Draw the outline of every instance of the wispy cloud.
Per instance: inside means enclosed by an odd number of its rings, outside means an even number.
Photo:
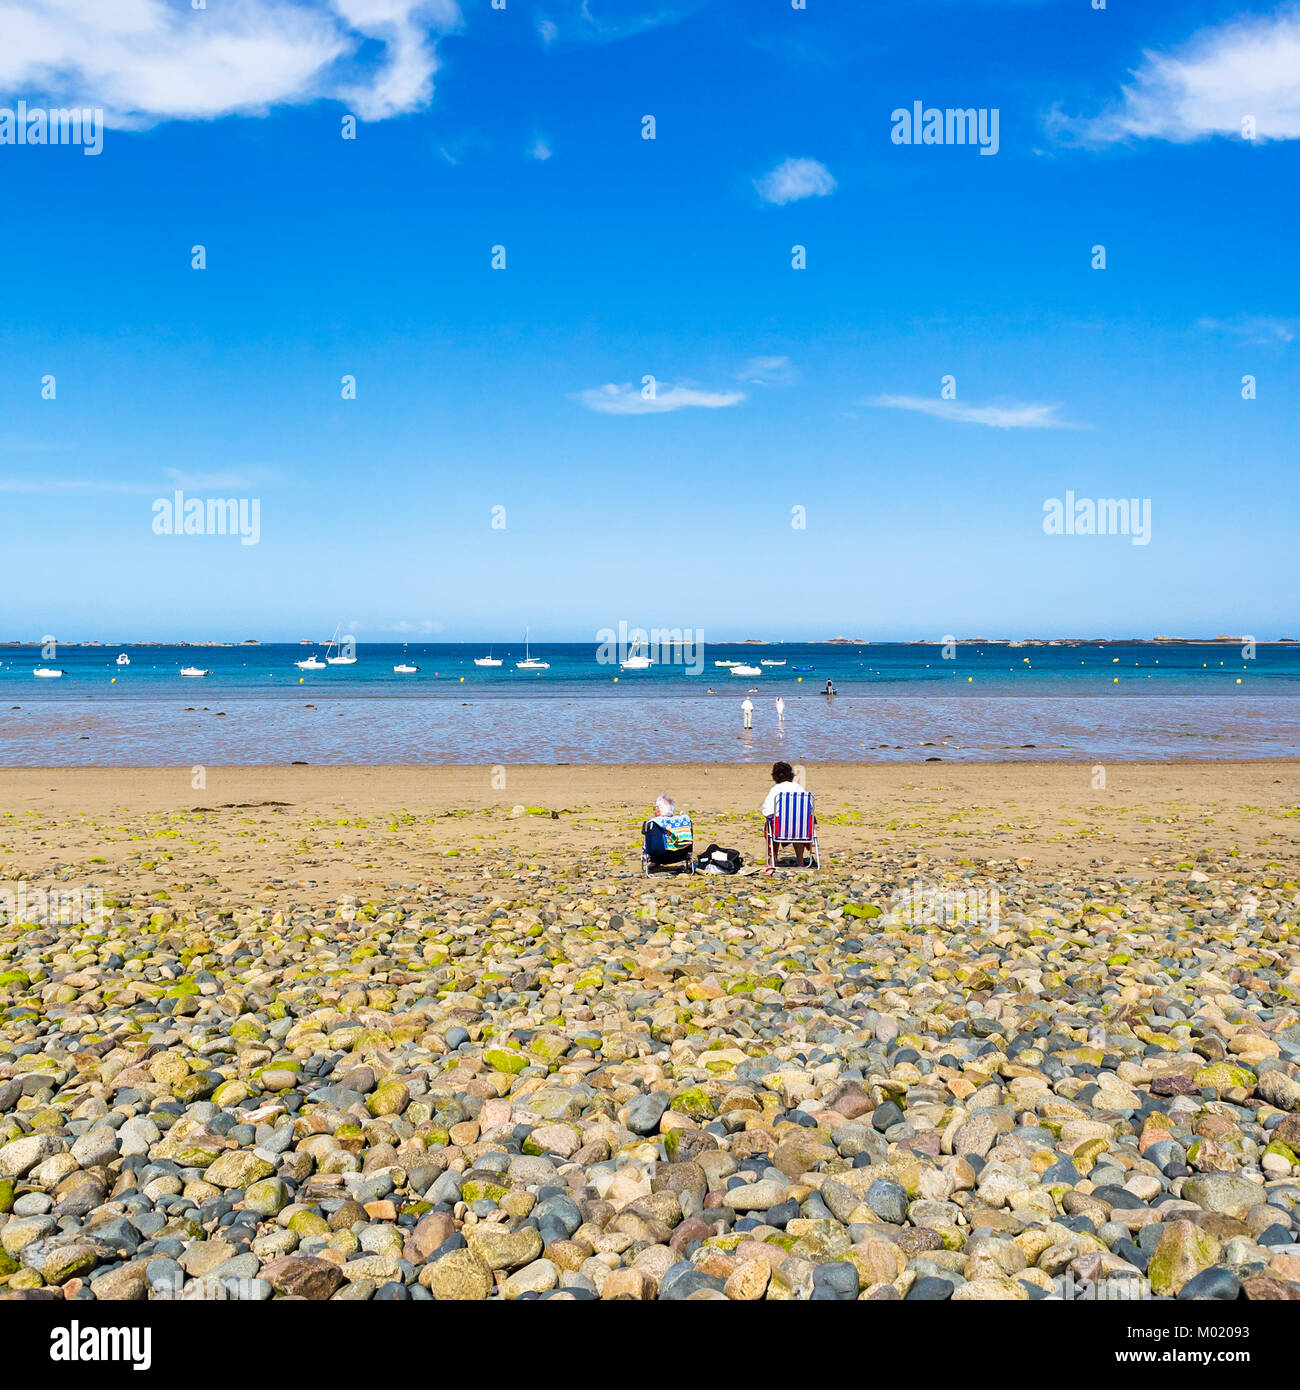
[[[782,386],[790,384],[798,377],[798,370],[787,356],[761,356],[750,358],[741,372],[737,374],[737,379],[754,385],[773,386]]]
[[[1086,144],[1102,145],[1139,138],[1187,142],[1218,136],[1242,138],[1245,119],[1253,118],[1258,141],[1300,139],[1300,5],[1291,3],[1271,14],[1248,16],[1196,32],[1184,45],[1169,53],[1146,51],[1130,82],[1122,87],[1121,99],[1095,116],[1074,118],[1054,110],[1048,126],[1060,136]]]
[[[1243,316],[1229,320],[1199,319],[1197,326],[1208,331],[1222,333],[1254,345],[1271,346],[1284,346],[1293,342],[1300,333],[1300,321],[1265,317]]]
[[[761,198],[770,203],[781,205],[811,197],[825,197],[836,189],[836,181],[824,165],[817,160],[805,158],[790,158],[755,182],[755,186]]]
[[[586,408],[599,413],[615,415],[639,415],[671,412],[691,408],[717,409],[739,405],[747,399],[745,393],[737,391],[711,391],[684,384],[658,386],[652,397],[643,396],[642,388],[629,384],[607,384],[577,393],[572,397]]]
[[[536,23],[537,32],[546,46],[567,42],[610,43],[681,22],[699,8],[701,0],[695,0],[643,10],[638,13],[612,16],[607,12],[626,4],[625,0],[552,0],[548,13],[539,17]]]
[[[537,137],[527,151],[529,158],[542,162],[547,161],[552,158],[553,152],[549,143],[545,138]]]
[[[236,4],[215,4],[200,12],[154,0],[0,0],[0,29],[6,36],[0,52],[0,91],[65,105],[101,107],[110,126],[132,128],[172,119],[210,119],[233,113],[257,115],[274,107],[330,98],[343,102],[362,119],[377,120],[418,109],[430,101],[437,66],[435,37],[460,25],[457,0],[242,0]]]
[[[156,494],[158,487],[149,485],[87,479],[45,479],[33,480],[0,478],[0,493],[33,494],[76,491],[118,493]]]
[[[1001,429],[1076,428],[1069,423],[1057,418],[1058,405],[1027,403],[1023,404],[971,406],[955,401],[907,396],[880,395],[864,403],[873,407],[915,412],[964,423],[972,423]]]

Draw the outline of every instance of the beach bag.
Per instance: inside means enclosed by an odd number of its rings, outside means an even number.
[[[720,847],[715,844],[711,844],[697,859],[697,871],[707,873],[736,874],[743,865],[743,859],[737,850]]]

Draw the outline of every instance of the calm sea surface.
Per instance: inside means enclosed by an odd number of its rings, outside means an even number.
[[[301,673],[294,665],[313,650],[295,644],[229,648],[63,648],[49,661],[32,648],[0,648],[0,765],[107,765],[307,763],[512,763],[766,760],[781,752],[798,760],[1146,759],[1300,757],[1300,646],[1260,646],[1249,660],[1238,645],[1019,647],[961,644],[947,661],[938,645],[707,647],[702,672],[678,662],[633,672],[597,662],[595,645],[533,645],[532,655],[550,663],[547,671],[517,671],[523,644],[493,648],[501,668],[475,667],[482,645],[358,645],[356,665]],[[748,678],[714,665],[716,660],[784,661]],[[739,705],[748,692],[755,705],[754,730],[742,731]],[[38,665],[63,669],[60,680],[36,679]],[[204,679],[179,676],[188,664],[212,670]],[[776,697],[787,704],[783,726],[775,714]],[[417,665],[416,674],[395,674],[398,663]],[[114,664],[120,649],[132,657],[127,668]],[[829,679],[838,693],[830,700],[822,693]]]

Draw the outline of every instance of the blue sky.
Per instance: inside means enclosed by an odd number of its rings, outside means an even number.
[[[717,639],[1239,633],[1300,636],[1296,424],[1300,314],[1294,256],[1300,177],[1300,8],[1176,0],[1092,9],[1089,0],[910,0],[906,6],[787,0],[506,0],[319,0],[315,2],[102,0],[0,0],[0,108],[79,105],[105,110],[103,153],[0,144],[8,216],[0,224],[0,492],[8,581],[0,592],[0,638],[315,638],[345,621],[361,640],[476,639],[582,640],[616,624],[698,627]],[[180,486],[189,496],[259,498],[261,539],[154,534],[152,503]],[[1151,499],[1151,540],[1043,534],[1043,502],[1066,495]],[[923,106],[997,109],[999,147],[894,144],[892,112]]]

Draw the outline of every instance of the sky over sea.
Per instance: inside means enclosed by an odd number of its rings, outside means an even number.
[[[9,213],[0,224],[0,500],[5,556],[0,639],[320,639],[340,625],[364,642],[480,640],[587,641],[621,622],[775,640],[1249,633],[1300,636],[1296,433],[1300,315],[1295,249],[1300,193],[1300,6],[1191,0],[910,0],[905,6],[790,0],[345,0],[106,4],[0,0],[0,169]],[[99,113],[102,147],[16,141],[54,108]],[[236,534],[209,534],[218,511]]]

